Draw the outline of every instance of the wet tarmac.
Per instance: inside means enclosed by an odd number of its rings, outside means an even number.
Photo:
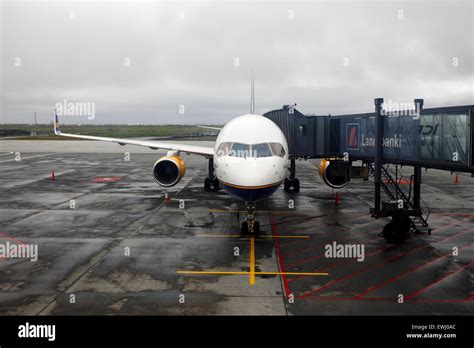
[[[388,219],[371,219],[369,212],[373,199],[373,181],[353,180],[347,188],[339,190],[341,202],[336,206],[334,191],[322,183],[315,169],[318,161],[297,162],[297,174],[301,183],[301,193],[285,193],[282,187],[269,199],[256,205],[263,234],[258,238],[240,237],[239,220],[243,219],[242,205],[223,192],[205,192],[202,186],[208,170],[206,160],[196,156],[184,156],[188,170],[183,180],[168,191],[171,201],[164,203],[164,190],[152,179],[152,165],[162,154],[138,148],[103,145],[92,142],[39,142],[21,141],[21,161],[15,161],[15,141],[1,145],[0,170],[0,243],[38,245],[38,261],[25,258],[0,258],[0,315],[91,314],[184,315],[252,314],[273,315],[472,314],[474,310],[474,281],[474,179],[462,173],[458,184],[450,173],[432,170],[423,173],[422,197],[431,209],[429,220],[432,233],[413,234],[400,245],[389,244],[378,235]],[[327,257],[324,250],[335,242],[339,245],[358,245],[364,248],[364,261],[352,257]],[[80,153],[80,143],[91,152]],[[130,161],[125,160],[124,151],[130,151]],[[54,169],[55,181],[50,178]]]

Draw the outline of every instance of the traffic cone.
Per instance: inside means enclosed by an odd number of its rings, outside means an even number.
[[[165,191],[164,200],[163,202],[165,203],[169,203],[171,201],[170,199],[167,191]]]
[[[53,169],[51,176],[51,180],[54,181],[56,180],[55,173]]]
[[[455,184],[459,184],[460,183],[460,179],[458,174],[456,172],[454,182]]]
[[[336,192],[335,201],[335,205],[339,205],[341,200],[340,201],[340,197],[339,192]]]

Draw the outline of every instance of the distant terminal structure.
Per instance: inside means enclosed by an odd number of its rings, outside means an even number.
[[[285,190],[299,189],[299,182],[296,176],[296,159],[322,158],[320,173],[324,181],[333,188],[342,188],[353,178],[374,176],[375,189],[374,206],[371,210],[373,218],[392,216],[392,222],[387,225],[382,233],[388,241],[395,242],[406,237],[409,231],[421,232],[428,229],[429,208],[421,198],[421,168],[431,168],[459,172],[468,172],[474,175],[474,105],[464,105],[423,109],[424,99],[415,99],[410,108],[391,110],[385,110],[382,98],[375,98],[374,103],[374,111],[365,113],[341,115],[306,115],[298,111],[294,105],[285,105],[281,108],[267,112],[263,115],[276,123],[287,137],[291,162],[289,181],[285,185]],[[414,170],[410,178],[403,178],[399,171],[399,166],[413,166]],[[382,189],[390,200],[382,202],[381,193]],[[400,184],[403,179],[411,184],[407,187]],[[362,166],[352,165],[356,161],[362,161]]]

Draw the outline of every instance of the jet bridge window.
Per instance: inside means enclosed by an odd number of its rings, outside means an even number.
[[[241,143],[233,143],[231,149],[228,154],[229,156],[236,157],[241,157],[245,158],[249,156],[250,152],[249,147],[250,149],[250,145]]]
[[[285,151],[283,145],[279,143],[269,143],[269,145],[274,156],[283,157],[284,157],[285,153]]]
[[[266,143],[263,143],[259,144],[253,144],[252,147],[252,153],[253,157],[259,158],[264,157],[271,157],[272,155],[272,153],[268,144]]]

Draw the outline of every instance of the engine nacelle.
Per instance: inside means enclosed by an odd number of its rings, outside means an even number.
[[[155,164],[153,168],[153,175],[156,182],[160,185],[166,187],[170,187],[176,185],[182,178],[185,174],[186,169],[184,161],[180,156],[177,155],[173,156],[166,156],[159,159]]]
[[[325,184],[332,188],[340,188],[344,187],[349,183],[350,179],[350,162],[338,161],[331,161],[324,159],[320,161],[319,172],[321,177]]]

